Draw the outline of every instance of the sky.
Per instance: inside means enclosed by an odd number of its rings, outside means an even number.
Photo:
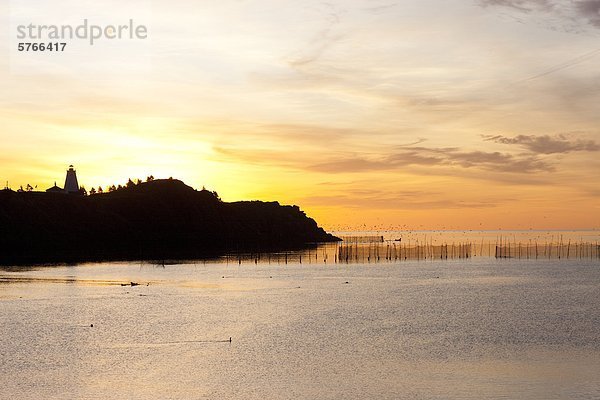
[[[178,178],[195,188],[215,189],[224,200],[276,200],[284,204],[297,204],[327,229],[599,229],[600,220],[600,0],[435,0],[405,1],[383,0],[228,0],[214,1],[170,0],[120,2],[13,0],[1,4],[0,61],[0,180],[15,189],[29,183],[42,190],[56,183],[62,186],[67,165],[74,164],[81,184],[88,188],[123,183],[129,178]],[[147,40],[102,41],[92,46],[83,41],[69,43],[64,54],[17,54],[16,24],[28,21],[39,24],[80,23],[84,18],[104,24],[134,20],[149,27]]]

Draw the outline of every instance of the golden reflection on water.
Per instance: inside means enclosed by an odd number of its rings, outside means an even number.
[[[0,284],[62,284],[84,286],[113,286],[129,288],[135,288],[160,285],[163,285],[188,289],[217,289],[231,291],[238,291],[243,292],[261,290],[266,290],[286,287],[274,283],[272,277],[267,277],[241,281],[231,276],[222,276],[222,282],[216,283],[212,283],[195,280],[150,280],[142,281],[114,280],[83,278],[72,276],[55,276],[57,277],[47,276],[5,275],[0,274]]]
[[[44,283],[67,284],[87,285],[96,286],[120,286],[124,284],[123,281],[88,279],[84,279],[73,277],[43,277],[21,276],[4,276],[0,275],[0,283],[10,284],[11,283]]]

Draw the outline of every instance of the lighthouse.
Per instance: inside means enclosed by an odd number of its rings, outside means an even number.
[[[78,194],[79,192],[79,187],[77,179],[76,172],[73,165],[70,165],[69,168],[66,173],[66,177],[64,187],[64,191],[69,194]]]

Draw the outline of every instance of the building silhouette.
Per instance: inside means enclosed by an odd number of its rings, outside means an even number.
[[[70,165],[68,170],[67,170],[64,188],[64,191],[69,194],[75,194],[79,193],[79,187],[77,179],[76,172],[73,166],[74,165]]]
[[[51,193],[64,193],[64,189],[61,188],[56,185],[56,182],[55,182],[53,187],[50,188],[46,190],[46,192]]]
[[[60,193],[75,194],[79,194],[80,190],[77,179],[76,172],[73,165],[70,165],[66,172],[66,176],[65,180],[64,189],[57,186],[55,182],[53,187],[46,190],[46,192],[51,193]]]

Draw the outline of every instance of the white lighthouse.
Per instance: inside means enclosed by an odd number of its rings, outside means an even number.
[[[64,191],[69,194],[75,194],[79,193],[79,187],[77,179],[76,172],[73,166],[74,165],[70,165],[68,170],[67,170],[65,182],[64,187]]]

